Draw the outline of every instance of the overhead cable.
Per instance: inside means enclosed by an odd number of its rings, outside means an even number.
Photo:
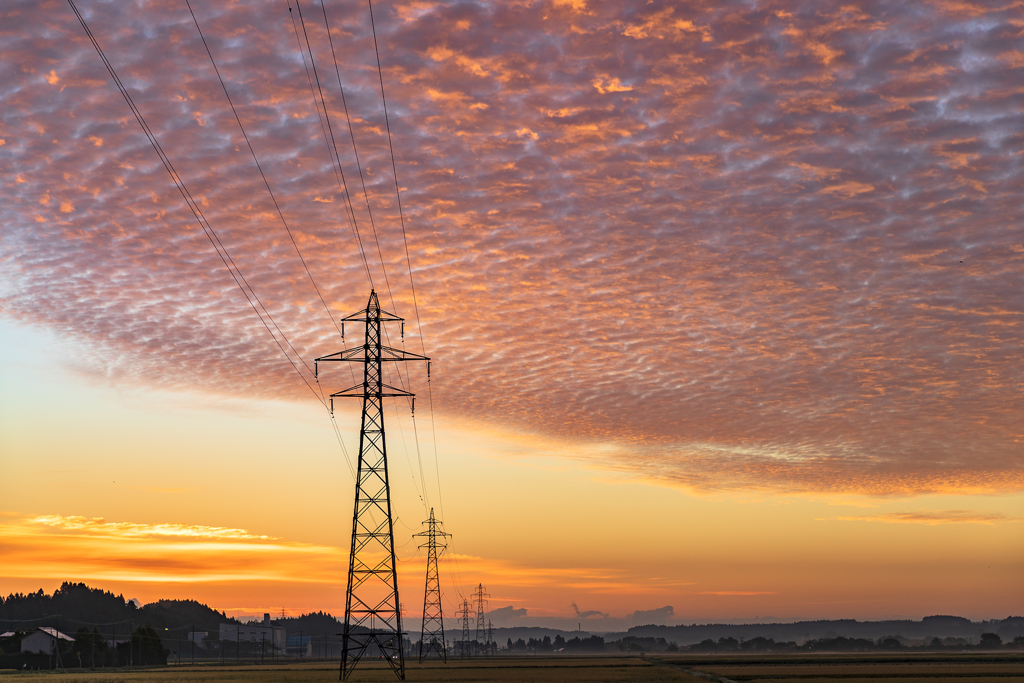
[[[421,346],[422,355],[426,355],[425,344],[416,292],[403,208],[402,204],[393,144],[382,74],[382,70],[373,14],[372,0],[367,0],[373,37],[378,74],[387,131],[398,208],[406,257],[411,291],[414,307],[414,313]],[[441,488],[437,450],[436,432],[434,422],[432,392],[428,371],[428,409],[430,413],[434,456],[438,490],[439,508],[444,519],[443,498]]]
[[[186,0],[186,3],[223,90],[248,147],[284,227],[293,245],[301,263],[330,320],[340,334],[341,330],[313,277],[292,232],[289,227],[242,123],[228,90],[190,3],[190,0]]]
[[[118,89],[122,95],[179,192],[187,204],[230,275],[289,363],[318,401],[326,406],[325,398],[314,389],[293,360],[278,337],[271,328],[271,323],[298,359],[312,373],[308,366],[280,328],[234,262],[227,250],[188,189],[117,74],[73,0],[67,0]]]

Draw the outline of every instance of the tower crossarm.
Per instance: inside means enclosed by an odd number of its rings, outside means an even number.
[[[379,308],[379,305],[375,307],[371,305],[355,313],[349,315],[340,319],[343,322],[373,322],[378,320],[382,322],[399,322],[405,319]],[[378,302],[374,301],[372,303],[376,304]]]
[[[365,363],[367,358],[366,354],[368,345],[364,344],[314,359],[314,363],[338,361]],[[381,345],[379,349],[380,354],[379,358],[380,362],[430,361],[429,357],[390,347]],[[371,356],[376,353],[377,349],[371,349]]]
[[[346,397],[363,398],[366,392],[366,388],[364,384],[358,384],[330,395],[330,398],[341,397]],[[378,396],[385,397],[411,397],[416,394],[386,384],[381,382],[381,392]]]

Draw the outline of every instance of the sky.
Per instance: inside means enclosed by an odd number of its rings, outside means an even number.
[[[357,343],[362,329],[335,321],[365,307],[371,286],[406,325],[389,331],[389,342],[433,359],[391,379],[417,393],[415,419],[408,401],[389,402],[386,413],[402,603],[408,619],[420,615],[426,557],[413,538],[432,507],[453,536],[440,569],[447,612],[482,583],[495,623],[614,630],[637,624],[773,618],[1004,617],[1024,611],[1024,233],[1020,221],[1024,189],[1024,12],[1020,3],[935,2],[379,2],[369,11],[360,2],[193,4],[202,38],[185,2],[75,3],[207,223],[208,234],[185,203],[67,3],[11,0],[0,11],[0,406],[0,594],[80,581],[140,599],[193,598],[233,614],[343,612],[359,406],[336,402],[334,423],[319,396],[353,384],[344,368],[329,367],[313,378],[311,360]]]

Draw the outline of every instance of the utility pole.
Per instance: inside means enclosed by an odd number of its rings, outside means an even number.
[[[457,612],[456,616],[462,618],[462,638],[460,652],[460,658],[467,658],[471,656],[471,652],[469,642],[469,617],[471,613],[468,599],[463,598],[461,609]]]
[[[420,663],[435,650],[446,663],[445,641],[441,597],[438,570],[438,548],[442,553],[447,547],[446,540],[450,535],[441,529],[442,522],[435,519],[433,507],[431,508],[429,519],[422,523],[428,525],[427,530],[413,535],[417,537],[427,537],[427,543],[418,547],[428,549],[426,572],[426,577],[419,657]]]
[[[340,321],[365,323],[365,339],[362,345],[316,359],[316,375],[319,362],[340,361],[361,363],[363,367],[363,382],[330,395],[331,411],[335,397],[356,397],[362,399],[362,410],[345,612],[340,673],[341,680],[347,679],[369,647],[374,645],[400,679],[405,680],[403,636],[397,574],[383,410],[383,397],[414,397],[414,393],[384,384],[381,365],[386,362],[429,361],[427,357],[382,345],[383,325],[388,322],[403,322],[402,318],[381,310],[376,292],[371,291],[366,308]]]
[[[490,596],[485,592],[481,582],[478,586],[477,592],[473,594],[477,604],[476,619],[476,630],[475,635],[477,648],[481,646],[481,636],[486,640],[487,635],[485,621],[485,598]]]
[[[487,640],[488,654],[495,654],[495,644],[493,638],[493,627],[490,619],[488,619],[487,626]]]

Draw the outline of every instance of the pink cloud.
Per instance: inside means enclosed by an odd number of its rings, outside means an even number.
[[[855,8],[839,3],[773,3],[751,7],[680,8],[663,3],[555,6],[480,2],[451,5],[381,3],[378,26],[409,239],[438,410],[581,442],[612,446],[594,461],[676,485],[707,489],[738,487],[890,493],[1024,489],[1022,401],[1024,260],[1019,231],[1019,152],[1024,136],[1019,110],[1019,38],[1009,9],[947,4]],[[58,2],[15,2],[7,11],[0,38],[7,79],[0,85],[4,232],[0,284],[4,316],[60,330],[90,351],[85,369],[115,380],[308,400],[308,394],[246,305],[169,181],[68,8]],[[262,185],[190,19],[176,3],[148,3],[144,9],[89,5],[85,16],[162,144],[257,293],[306,359],[337,350],[339,343]],[[228,88],[329,308],[338,315],[361,308],[369,288],[288,18],[278,5],[242,4],[198,13]],[[307,17],[373,278],[386,306],[413,317],[367,15],[363,8],[327,4],[377,234],[361,198],[323,25]]]

